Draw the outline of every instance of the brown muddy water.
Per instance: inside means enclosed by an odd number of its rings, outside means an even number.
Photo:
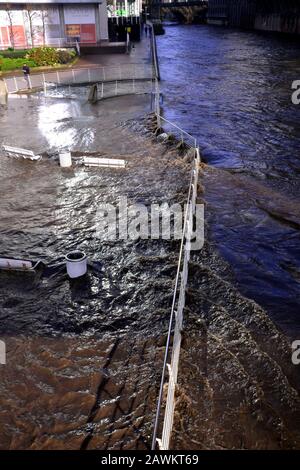
[[[129,203],[175,202],[185,200],[190,167],[174,150],[165,148],[154,139],[140,119],[149,109],[149,98],[143,96],[108,100],[93,106],[80,99],[76,100],[45,98],[41,95],[11,98],[0,110],[1,143],[29,148],[45,157],[38,163],[11,159],[1,155],[0,162],[1,181],[0,190],[1,234],[1,255],[39,259],[51,266],[40,279],[0,274],[0,337],[7,343],[7,364],[0,369],[0,449],[88,449],[92,448],[109,449],[149,448],[162,363],[164,336],[167,329],[179,243],[155,240],[102,241],[96,238],[96,215],[99,204],[106,202],[117,204],[121,196],[126,196]],[[126,169],[86,169],[78,166],[66,171],[59,167],[55,151],[66,148],[83,154],[87,149],[97,155],[122,157],[128,161]],[[69,281],[62,263],[64,254],[73,249],[81,249],[87,253],[90,264],[88,275],[83,280]]]

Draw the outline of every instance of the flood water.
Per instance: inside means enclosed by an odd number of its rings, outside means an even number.
[[[300,245],[299,241],[300,191],[300,107],[291,103],[292,82],[300,78],[300,46],[299,41],[282,37],[215,27],[174,25],[166,27],[166,35],[157,37],[164,103],[163,109],[166,116],[198,139],[203,159],[211,168],[206,172],[204,181],[207,206],[207,219],[211,235],[219,250],[235,271],[235,279],[243,293],[267,309],[275,323],[291,336],[300,338]]]
[[[97,210],[102,202],[117,205],[122,196],[132,203],[185,202],[190,166],[172,145],[161,144],[148,129],[152,122],[143,118],[150,108],[147,96],[117,98],[93,105],[88,104],[82,88],[74,99],[45,97],[40,93],[29,96],[10,98],[0,109],[0,143],[28,148],[44,156],[40,162],[16,160],[0,155],[0,253],[7,256],[41,259],[47,266],[43,277],[37,278],[0,274],[0,338],[7,343],[7,365],[0,368],[0,449],[149,449],[151,440],[179,247],[177,242],[157,240],[100,240],[97,236]],[[199,200],[206,203],[206,241],[203,249],[192,254],[190,265],[172,444],[175,449],[263,449],[300,448],[300,378],[298,370],[291,362],[291,338],[299,334],[299,139],[298,110],[290,104],[290,84],[300,72],[299,51],[296,43],[250,33],[197,26],[175,26],[166,28],[166,35],[157,39],[162,76],[163,112],[198,138],[205,164],[200,165]],[[78,166],[65,171],[58,166],[57,151],[69,149],[77,156],[84,154],[123,158],[129,163],[125,169],[88,169]],[[72,249],[85,250],[89,259],[88,275],[81,280],[69,281],[64,266],[64,255]]]
[[[0,421],[0,448],[60,448],[149,448],[162,363],[164,336],[167,330],[177,260],[178,242],[155,240],[103,240],[97,236],[97,211],[101,204],[108,203],[116,207],[121,197],[126,197],[129,205],[136,203],[149,206],[151,202],[175,202],[184,198],[189,178],[189,167],[175,150],[165,148],[154,139],[141,120],[150,109],[150,96],[125,97],[104,101],[91,106],[80,92],[78,99],[46,98],[41,94],[9,98],[8,103],[0,108],[1,143],[27,148],[44,157],[40,162],[34,162],[0,156],[0,201],[1,223],[0,251],[3,256],[41,260],[48,266],[41,278],[2,272],[0,276],[0,334],[7,346],[7,364],[0,369],[1,416]],[[85,168],[79,165],[66,170],[59,167],[57,151],[70,149],[75,156],[89,154],[126,160],[127,168]],[[69,281],[66,272],[63,255],[75,249],[84,250],[89,260],[88,274],[84,279]]]

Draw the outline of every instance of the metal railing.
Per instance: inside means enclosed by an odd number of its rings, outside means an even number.
[[[163,124],[164,124],[164,130],[170,130],[173,136],[174,136],[183,143],[184,143],[190,147],[196,149],[197,147],[197,139],[192,136],[192,135],[185,131],[175,124],[170,121],[159,114],[156,115],[157,119],[158,126],[160,129]]]
[[[127,64],[129,65],[109,66],[103,67],[70,69],[47,72],[48,73],[31,74],[29,77],[29,87],[34,88],[44,88],[44,83],[55,83],[59,85],[64,84],[79,84],[103,82],[109,81],[135,79],[153,79],[153,71],[151,65],[143,64]],[[23,76],[14,76],[16,77],[4,78],[7,93],[15,93],[27,90],[28,86],[27,82]]]
[[[152,22],[148,21],[147,22],[151,28],[151,36],[150,40],[151,50],[152,60],[154,72],[154,75],[157,80],[160,80],[160,74],[158,58],[157,51],[156,39],[154,29]]]
[[[123,96],[135,94],[152,94],[155,89],[155,82],[152,80],[141,80],[132,79],[120,81],[118,80],[107,82],[97,82],[97,95],[96,100],[111,98],[117,96]],[[62,98],[87,99],[87,89],[82,87],[50,83],[45,82],[44,87],[44,95],[53,98]]]
[[[175,404],[175,392],[177,381],[181,343],[181,335],[183,324],[183,311],[185,304],[185,293],[188,277],[188,266],[190,258],[191,236],[193,229],[193,217],[195,213],[197,193],[198,175],[200,160],[200,153],[198,148],[196,139],[179,127],[159,115],[156,115],[158,122],[164,121],[173,130],[174,135],[180,135],[180,140],[194,151],[194,157],[192,165],[190,181],[188,192],[186,208],[184,219],[183,234],[181,241],[177,270],[167,337],[159,394],[155,419],[152,443],[152,450],[156,450],[157,443],[160,450],[168,450],[170,445],[173,424]],[[161,438],[158,438],[158,434],[162,417],[163,395],[167,370],[169,375],[167,394],[163,419]],[[171,342],[173,329],[173,344],[171,353]]]

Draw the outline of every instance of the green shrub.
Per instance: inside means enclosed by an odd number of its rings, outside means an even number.
[[[72,61],[76,54],[75,51],[69,50],[59,50],[57,51],[58,55],[58,59],[60,64],[66,64]]]
[[[58,63],[59,63],[59,58],[58,51],[55,49],[51,47],[38,47],[32,49],[28,51],[26,55],[26,59],[33,60],[36,64],[37,66],[41,66],[54,65]]]
[[[50,66],[58,64],[66,64],[71,62],[77,54],[73,49],[63,49],[59,50],[51,47],[38,47],[28,50],[11,50],[1,51],[0,60],[0,71],[7,71],[22,68],[25,62],[29,67],[46,66]]]

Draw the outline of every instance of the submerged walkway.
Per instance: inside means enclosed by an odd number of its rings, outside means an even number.
[[[69,85],[87,83],[96,83],[109,81],[134,80],[144,79],[151,80],[153,77],[153,70],[151,56],[151,47],[149,38],[145,38],[133,48],[130,54],[92,54],[81,57],[75,68],[57,69],[53,69],[47,72],[32,73],[29,78],[30,84],[30,90],[28,90],[28,85],[23,76],[19,74],[10,77],[6,76],[4,81],[8,94],[21,92],[36,91],[40,88],[45,88],[47,83],[52,83],[60,85]]]
[[[88,146],[90,151],[101,151],[102,156],[121,157],[128,161],[128,168],[117,172],[111,169],[91,170],[76,168],[66,176],[53,161],[44,158],[34,169],[26,170],[26,162],[1,162],[7,178],[1,185],[0,209],[7,224],[2,224],[1,243],[3,251],[11,242],[11,231],[15,230],[15,245],[27,253],[44,251],[55,256],[71,246],[84,246],[90,260],[101,263],[101,271],[89,270],[89,282],[74,290],[63,272],[46,283],[40,283],[30,293],[18,284],[13,288],[2,281],[0,292],[0,311],[5,319],[5,330],[2,322],[2,338],[7,340],[7,366],[0,371],[1,406],[0,427],[0,449],[149,449],[157,400],[157,389],[161,371],[173,281],[176,273],[177,251],[172,243],[158,240],[120,241],[101,241],[94,238],[95,212],[103,200],[116,204],[121,196],[129,197],[130,202],[161,203],[166,200],[171,204],[184,196],[188,182],[188,166],[175,150],[164,146],[143,131],[143,124],[136,121],[136,117],[147,109],[146,97],[126,97],[119,100],[117,108],[113,102],[104,102],[98,107],[68,102],[59,104],[59,115],[55,112],[58,102],[47,100],[43,105],[37,100],[29,100],[29,108],[20,107],[20,100],[12,100],[0,116],[0,123],[6,135],[13,135],[18,114],[31,116],[26,135],[17,133],[16,144],[30,142],[36,152],[46,143],[54,149],[73,141],[71,150],[80,152]],[[21,194],[16,193],[12,208],[7,206],[5,194],[9,194],[25,173],[27,178]],[[131,126],[118,123],[133,118]],[[33,219],[37,233],[32,234]],[[5,338],[4,331],[10,332],[9,338]],[[90,116],[84,115],[89,106]]]
[[[94,67],[105,66],[110,66],[130,64],[151,64],[151,57],[150,38],[143,36],[140,42],[134,43],[134,47],[129,54],[119,54],[114,53],[112,54],[101,54],[87,55],[81,56],[79,60],[76,65],[76,68]]]

